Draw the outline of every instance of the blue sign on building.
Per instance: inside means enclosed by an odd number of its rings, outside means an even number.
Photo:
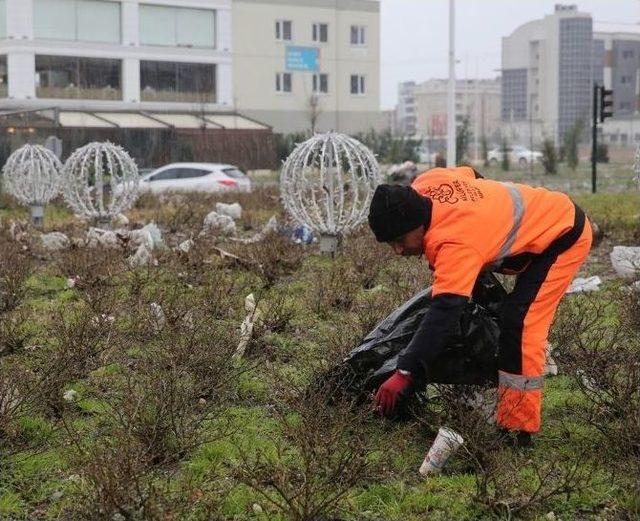
[[[291,71],[318,71],[319,67],[319,49],[311,47],[287,46],[286,48],[285,65],[286,70]]]

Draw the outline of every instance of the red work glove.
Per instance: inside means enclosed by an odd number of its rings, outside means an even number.
[[[375,396],[375,404],[379,409],[382,414],[386,417],[391,417],[394,412],[398,398],[411,387],[413,380],[411,374],[404,374],[397,370],[394,374],[383,383],[378,390]]]

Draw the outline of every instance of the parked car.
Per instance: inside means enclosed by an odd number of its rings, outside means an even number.
[[[508,152],[510,162],[518,165],[523,168],[532,163],[539,162],[542,157],[542,153],[537,151],[532,151],[522,146],[515,146],[511,147],[507,147],[507,154]],[[492,166],[497,166],[502,162],[503,152],[502,147],[496,147],[488,152],[487,159]]]
[[[185,191],[208,192],[235,191],[247,192],[251,191],[251,182],[247,175],[233,165],[214,163],[173,163],[159,168],[142,176],[140,183],[140,190],[156,193],[171,191]],[[116,186],[115,192],[118,193],[123,189],[123,184]]]

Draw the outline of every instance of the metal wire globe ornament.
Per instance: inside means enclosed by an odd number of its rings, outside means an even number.
[[[53,152],[40,145],[26,144],[11,154],[3,168],[3,185],[5,190],[23,204],[30,206],[32,222],[35,227],[39,228],[43,227],[44,211],[44,206],[59,194],[60,188],[62,164]]]
[[[307,226],[320,236],[320,250],[327,253],[336,253],[343,236],[354,230],[365,221],[375,188],[381,181],[380,168],[372,152],[357,140],[342,134],[330,132],[323,134],[318,134],[297,146],[284,163],[280,178],[281,197],[285,210],[297,224]]]
[[[63,168],[62,189],[65,200],[72,210],[83,219],[95,221],[106,227],[114,217],[132,207],[139,194],[139,173],[135,162],[123,148],[110,142],[93,142],[76,150],[67,160]]]

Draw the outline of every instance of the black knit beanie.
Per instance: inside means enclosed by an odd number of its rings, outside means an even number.
[[[388,242],[398,239],[408,232],[422,225],[429,227],[431,216],[431,200],[418,194],[412,187],[404,186],[381,184],[376,189],[370,206],[368,220],[371,228],[378,242]]]

